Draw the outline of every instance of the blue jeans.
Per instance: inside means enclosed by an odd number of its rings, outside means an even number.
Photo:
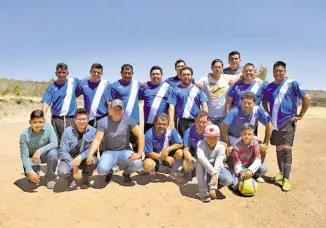
[[[124,171],[125,174],[130,174],[133,172],[139,171],[139,170],[143,169],[143,164],[141,159],[133,160],[135,161],[130,161],[129,158],[133,151],[129,150],[124,150],[120,151],[104,151],[100,159],[97,167],[97,171],[99,175],[104,176],[108,175],[113,166],[118,165],[119,168]]]
[[[56,179],[56,176],[55,172],[57,167],[58,161],[58,151],[56,148],[44,153],[40,156],[41,164],[46,163],[47,163],[47,171],[45,176],[46,176],[47,181],[50,181]],[[32,163],[32,170],[38,174],[40,173],[40,168],[41,170],[40,164],[36,164]]]
[[[207,175],[208,177],[208,174],[205,169],[203,165],[201,165],[201,163],[197,161],[196,164],[196,173],[198,184],[198,189],[200,194],[204,194],[208,192],[208,184],[209,186]],[[218,178],[218,184],[225,186],[232,184],[233,180],[232,174],[224,167],[222,167],[221,166],[220,171]],[[217,189],[218,186],[216,185],[211,185],[210,184],[209,189]]]
[[[260,177],[264,175],[267,171],[267,167],[263,164],[261,164],[258,170],[254,173],[253,178],[255,179]],[[233,173],[233,181],[232,186],[231,184],[232,189],[236,190],[237,188],[238,182],[238,178],[235,173],[234,175]],[[247,169],[243,169],[243,170],[245,173]]]
[[[59,178],[67,179],[72,178],[72,166],[68,161],[62,160],[61,160],[58,167],[58,170],[57,170]],[[94,164],[88,165],[86,165],[86,160],[83,160],[79,166],[79,170],[80,168],[82,171],[83,176],[91,176],[96,167],[98,160],[96,156],[93,156]]]

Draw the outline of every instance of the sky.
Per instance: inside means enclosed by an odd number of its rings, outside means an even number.
[[[194,71],[194,78],[197,80],[210,71],[210,65],[213,59],[220,57],[228,67],[228,53],[234,50],[240,51],[242,65],[248,62],[254,63],[258,69],[261,64],[268,67],[268,80],[272,81],[272,67],[275,61],[281,60],[287,63],[287,73],[298,81],[306,89],[326,89],[326,1],[322,0],[275,0],[271,1],[251,0],[218,1],[214,0],[163,0],[116,1],[102,0],[58,0],[54,1],[36,0],[0,0],[0,77],[13,79],[47,81],[55,77],[55,67],[58,62],[68,63],[70,76],[84,78],[89,75],[90,66],[94,63],[101,63],[104,68],[103,77],[111,82],[120,79],[120,66],[126,63],[134,65],[134,78],[143,81],[149,79],[149,70],[154,64],[163,67],[163,78],[175,76],[174,62],[181,57]]]

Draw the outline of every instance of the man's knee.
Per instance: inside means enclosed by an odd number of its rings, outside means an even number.
[[[109,174],[112,167],[109,167],[109,165],[104,164],[100,162],[99,163],[97,166],[97,173],[101,176],[105,176]]]
[[[146,172],[149,172],[154,169],[156,164],[154,160],[150,158],[146,158],[143,163],[143,167]]]
[[[233,182],[233,178],[232,174],[226,169],[224,167],[222,171],[222,168],[219,175],[218,181],[220,185],[227,186],[231,185]]]
[[[183,155],[183,150],[181,149],[179,149],[175,152],[174,157],[176,159],[182,159]]]
[[[194,168],[194,164],[190,161],[188,161],[184,159],[183,162],[182,167],[183,165],[183,169],[186,171],[184,172],[191,172]]]
[[[52,161],[58,160],[58,150],[57,149],[53,149],[49,151],[47,156],[48,158],[48,160],[54,160]]]
[[[71,171],[67,168],[61,167],[59,165],[57,172],[57,173],[60,179],[61,178],[66,179],[71,175]]]

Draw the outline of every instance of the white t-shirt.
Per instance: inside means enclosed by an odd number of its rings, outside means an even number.
[[[209,100],[207,103],[208,105],[208,111],[209,117],[223,117],[225,116],[225,112],[226,94],[229,87],[229,83],[232,79],[232,81],[237,81],[239,77],[239,75],[233,75],[221,74],[219,80],[214,80],[211,75],[211,72],[200,79],[200,83],[203,87],[203,89],[205,93]]]

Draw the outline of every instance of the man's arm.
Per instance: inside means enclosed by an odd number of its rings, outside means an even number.
[[[49,107],[49,104],[48,104],[44,102],[42,104],[42,110],[45,115]]]
[[[208,112],[208,109],[207,102],[203,102],[202,101],[201,106],[202,111],[204,111]]]
[[[265,111],[270,115],[271,115],[268,105],[268,102],[266,101],[262,101],[262,105]]]
[[[23,133],[20,137],[20,150],[22,162],[25,169],[26,174],[27,174],[32,171],[33,171],[32,166],[32,162],[30,158],[29,157],[29,150],[27,142],[26,137]]]
[[[146,157],[151,158],[155,160],[162,160],[162,156],[158,153],[154,152],[146,152]]]
[[[273,128],[272,124],[273,123],[269,122],[265,125],[265,135],[263,143],[267,145],[268,145],[272,134]]]
[[[41,148],[37,149],[40,151],[40,155],[44,154],[46,152],[50,151],[50,150],[58,147],[58,141],[57,136],[54,130],[54,129],[51,124],[48,123],[48,125],[45,130],[50,132],[49,133],[50,143]]]
[[[299,115],[297,116],[301,118],[302,118],[306,112],[311,102],[311,98],[309,94],[305,94],[302,98],[302,107]]]
[[[92,157],[95,153],[99,147],[104,135],[104,132],[97,130],[95,136],[95,137],[91,144],[87,158],[87,159],[92,158]]]
[[[225,111],[225,113],[228,113],[232,107],[233,97],[230,96],[226,96]]]
[[[229,126],[223,122],[221,125],[221,134],[223,138],[223,140],[227,145],[229,148],[230,144],[228,134],[228,130]]]
[[[138,149],[137,154],[141,156],[144,150],[144,138],[145,138],[143,133],[139,125],[136,125],[132,130],[133,134],[137,137],[138,141]]]
[[[197,158],[199,162],[203,165],[205,169],[211,176],[217,173],[217,172],[210,162],[209,161],[205,155],[204,150],[205,145],[201,142],[199,142],[197,148]]]
[[[182,148],[183,147],[183,143],[176,143],[166,148],[164,148],[162,152],[168,153],[167,154],[167,155],[173,151],[175,151]]]
[[[184,147],[183,149],[183,153],[184,159],[185,159],[189,161],[191,160],[192,156],[190,152],[189,147]]]
[[[169,118],[169,128],[173,128],[175,127],[174,124],[175,108],[175,105],[173,104],[169,104],[169,108],[168,112]]]

